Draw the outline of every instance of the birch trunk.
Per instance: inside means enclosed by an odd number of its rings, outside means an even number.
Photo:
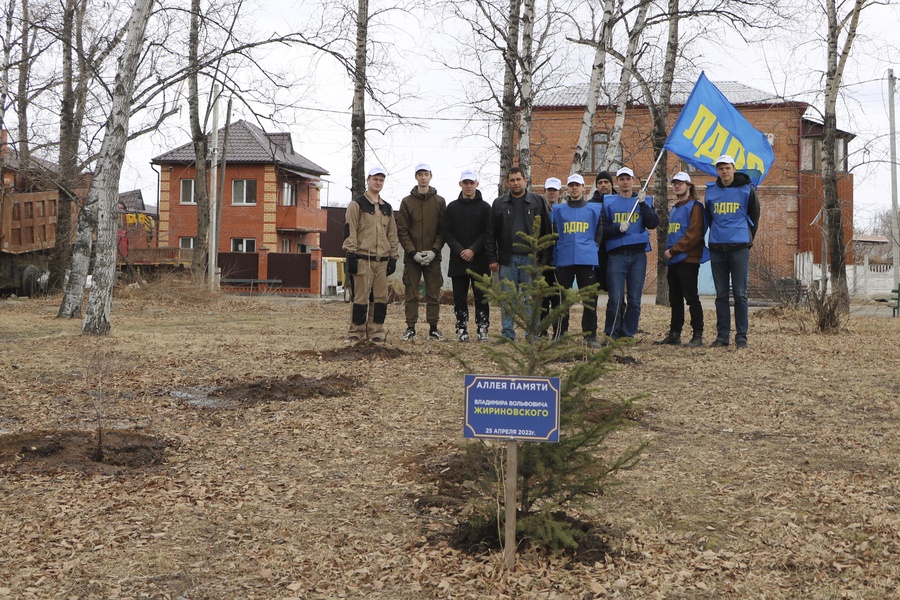
[[[368,0],[358,0],[356,48],[354,75],[354,90],[352,103],[351,124],[351,197],[355,198],[364,193],[366,188],[365,157],[366,124],[365,101],[367,61],[368,9]]]
[[[31,24],[28,0],[21,0],[21,31],[19,64],[17,86],[16,111],[18,123],[18,142],[19,160],[26,169],[30,158],[28,107],[29,103],[28,94],[28,84],[30,77],[30,68],[33,62],[31,55],[32,50],[31,35]]]
[[[5,6],[5,16],[3,46],[2,52],[3,56],[2,61],[2,74],[0,74],[0,128],[6,130],[5,112],[9,96],[12,46],[12,37],[14,18],[15,5],[15,0],[9,0]]]
[[[518,166],[523,169],[526,181],[530,181],[530,164],[531,160],[530,147],[533,99],[533,83],[534,67],[533,40],[535,9],[535,0],[523,0],[522,23],[523,36],[522,47],[520,52],[522,69],[521,78],[519,121],[518,130],[519,137],[517,146]]]
[[[117,219],[118,187],[128,134],[131,102],[147,25],[154,0],[135,0],[127,30],[127,35],[114,84],[112,99],[112,107],[100,152],[96,174],[89,191],[89,201],[92,197],[97,199],[98,231],[96,264],[82,329],[82,334],[107,335],[111,328],[110,315],[116,269]]]
[[[606,0],[599,29],[589,83],[587,97],[578,139],[574,153],[570,173],[583,173],[589,170],[593,170],[594,165],[589,162],[591,157],[594,127],[594,119],[601,89],[604,81],[607,52],[607,46],[610,40],[612,13],[615,0]],[[602,167],[606,167],[606,159],[604,155]]]
[[[607,148],[607,162],[611,171],[617,169],[623,165],[623,156],[621,139],[633,73],[635,58],[645,25],[650,2],[645,0],[640,3],[635,23],[629,34],[629,42],[622,66],[616,100],[616,116],[613,127],[610,133]]]
[[[500,175],[498,195],[503,194],[506,189],[507,173],[513,165],[515,120],[516,84],[516,69],[518,58],[518,39],[519,35],[521,0],[509,0],[509,6],[506,41],[506,46],[504,52],[504,81],[501,111]]]
[[[207,247],[210,222],[210,212],[207,175],[207,160],[208,138],[200,122],[199,109],[199,62],[198,58],[199,46],[199,33],[201,20],[200,11],[200,0],[191,0],[191,17],[189,37],[189,67],[190,74],[188,78],[189,94],[188,100],[189,108],[189,117],[195,160],[194,197],[197,208],[197,230],[192,257],[191,270],[194,280],[199,282],[204,280],[208,259],[208,251]]]
[[[866,0],[856,0],[847,16],[841,18],[835,0],[826,0],[827,27],[827,57],[824,114],[823,164],[822,171],[824,196],[823,200],[824,236],[828,249],[828,268],[832,283],[832,295],[837,296],[843,309],[849,309],[849,297],[846,272],[846,246],[843,232],[842,213],[837,187],[837,169],[835,152],[837,128],[836,105],[841,87],[842,77],[856,34],[861,11],[866,5]],[[840,49],[839,38],[846,26],[847,32]]]
[[[668,133],[668,120],[673,80],[679,46],[680,0],[668,0],[668,21],[669,27],[659,99],[655,107],[651,107],[654,125],[652,130],[654,152],[656,156],[663,155],[656,168],[654,191],[656,212],[661,220],[656,233],[657,243],[657,285],[656,304],[662,306],[670,306],[666,264],[664,256],[669,223],[668,198],[668,156],[663,149]]]

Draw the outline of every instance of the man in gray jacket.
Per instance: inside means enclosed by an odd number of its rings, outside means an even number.
[[[441,290],[443,282],[441,267],[441,252],[444,242],[441,230],[446,202],[430,184],[432,177],[431,168],[426,162],[416,165],[415,176],[417,183],[409,195],[402,200],[398,215],[397,232],[400,243],[405,252],[404,261],[405,313],[407,328],[401,339],[405,341],[414,341],[416,337],[415,327],[419,317],[419,289],[423,278],[425,283],[426,309],[426,320],[429,325],[429,339],[443,342],[444,338],[438,328]]]

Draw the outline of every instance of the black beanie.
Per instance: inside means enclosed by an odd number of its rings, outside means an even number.
[[[615,183],[611,175],[608,171],[600,171],[596,177],[595,184],[601,180],[606,180],[611,183]]]

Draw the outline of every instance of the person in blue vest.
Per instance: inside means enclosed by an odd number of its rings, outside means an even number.
[[[608,299],[604,331],[607,336],[614,340],[624,337],[633,338],[638,330],[641,308],[641,298],[646,274],[647,260],[646,254],[651,250],[649,231],[659,226],[659,218],[652,207],[652,197],[633,190],[635,183],[633,170],[624,166],[615,174],[618,193],[604,196],[602,215],[603,239],[608,253],[607,280]],[[620,308],[627,295],[627,302],[624,317],[620,317]]]
[[[694,347],[702,346],[704,323],[703,311],[698,292],[699,265],[709,260],[709,252],[705,244],[706,224],[705,210],[703,204],[697,200],[695,188],[688,173],[678,171],[671,181],[675,195],[675,201],[669,215],[669,226],[664,256],[667,266],[667,278],[671,311],[669,331],[664,338],[653,343],[667,345],[680,345],[685,318],[685,301],[689,308],[692,338],[685,346]]]
[[[731,323],[729,300],[729,288],[734,299],[735,345],[740,349],[748,347],[749,310],[747,293],[749,277],[749,257],[758,226],[760,207],[756,193],[747,174],[736,171],[733,157],[724,154],[716,160],[718,179],[707,184],[705,203],[709,225],[709,245],[711,268],[716,294],[717,335],[710,347],[727,347],[730,341]]]
[[[584,180],[581,174],[571,174],[567,180],[567,190],[562,202],[554,207],[551,216],[555,232],[559,235],[555,247],[554,264],[558,283],[566,289],[571,289],[576,281],[579,289],[584,289],[597,283],[595,272],[598,264],[598,246],[601,236],[600,220],[601,214],[601,206],[587,201],[584,197]],[[582,332],[587,346],[598,347],[596,306],[597,298],[595,293],[583,301],[584,309],[582,316]],[[555,338],[567,333],[570,315],[566,314],[557,328]]]

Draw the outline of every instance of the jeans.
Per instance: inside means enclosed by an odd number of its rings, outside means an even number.
[[[734,300],[735,342],[746,342],[749,322],[748,311],[748,299],[747,295],[749,276],[749,255],[750,251],[749,247],[727,251],[720,251],[710,250],[710,257],[711,269],[716,292],[716,298],[715,302],[717,321],[717,339],[727,343],[730,339],[730,323],[729,290],[732,292]]]
[[[470,283],[473,292],[475,311],[475,323],[480,328],[487,328],[489,324],[489,305],[484,292],[476,283],[472,276],[471,275],[451,276],[454,300],[454,308],[457,330],[467,328],[469,318],[468,303],[468,294]]]
[[[521,290],[521,285],[531,282],[531,275],[524,269],[520,269],[519,266],[527,266],[532,264],[528,255],[510,254],[510,265],[501,265],[499,275],[501,287],[505,289],[515,288]],[[514,341],[516,336],[513,317],[505,303],[501,303],[502,336]],[[523,299],[526,313],[526,321],[531,322],[530,299]]]
[[[605,334],[613,339],[617,339],[621,336],[626,337],[634,337],[637,332],[641,310],[641,300],[646,273],[647,258],[644,252],[630,254],[609,254],[607,273],[608,302],[606,311]],[[620,306],[627,298],[627,306],[624,313],[624,317],[620,316]]]

